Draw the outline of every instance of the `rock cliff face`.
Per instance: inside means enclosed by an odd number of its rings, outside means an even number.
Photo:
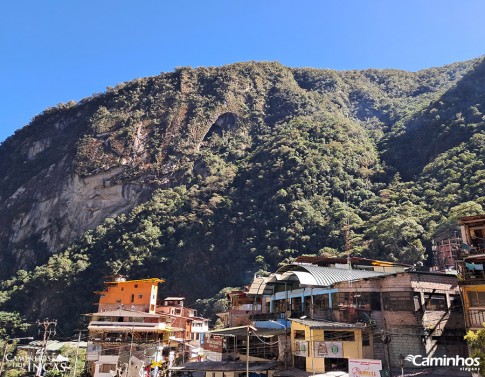
[[[19,248],[23,252],[16,254],[22,259],[17,259],[18,267],[29,266],[29,258],[35,257],[30,250],[21,246],[25,241],[34,236],[51,251],[59,250],[81,234],[81,233],[98,225],[104,218],[126,212],[139,202],[144,189],[143,184],[131,183],[111,183],[111,178],[120,172],[119,168],[87,177],[81,177],[76,174],[71,174],[64,177],[59,177],[59,181],[53,182],[49,179],[50,174],[55,174],[56,166],[46,172],[41,173],[44,177],[35,178],[36,184],[48,187],[54,190],[53,194],[44,196],[38,195],[38,190],[35,186],[21,187],[15,193],[7,202],[7,208],[15,208],[32,197],[36,198],[27,211],[13,215],[8,243],[15,249]]]
[[[221,288],[246,285],[254,274],[269,271],[301,254],[337,255],[350,244],[355,255],[413,263],[424,258],[426,247],[439,224],[451,224],[456,215],[481,213],[485,204],[485,85],[485,62],[481,59],[413,73],[394,70],[336,71],[284,67],[277,63],[240,63],[218,68],[181,68],[173,72],[122,84],[78,103],[67,103],[47,110],[0,145],[0,311],[20,312],[30,320],[54,316],[63,324],[65,333],[79,326],[77,317],[92,310],[93,295],[106,275],[122,273],[134,278],[153,276],[165,278],[160,294],[185,296],[190,302],[216,294]]]
[[[174,72],[119,85],[103,94],[47,110],[3,143],[0,148],[0,279],[10,276],[18,269],[29,269],[46,261],[49,256],[65,247],[87,230],[95,227],[107,217],[127,212],[150,197],[154,189],[172,187],[184,181],[189,174],[204,174],[201,162],[192,161],[191,155],[201,149],[213,134],[222,135],[237,131],[253,137],[295,116],[305,116],[323,110],[338,113],[365,127],[377,141],[386,131],[409,114],[409,108],[428,102],[454,85],[479,62],[474,61],[416,73],[377,70],[340,72],[326,70],[290,69],[275,63],[242,63],[220,68],[179,69]]]

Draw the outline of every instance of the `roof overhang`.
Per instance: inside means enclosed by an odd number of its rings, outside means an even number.
[[[328,321],[322,320],[300,319],[288,319],[292,322],[298,323],[305,326],[309,327],[311,329],[317,329],[340,330],[344,330],[363,329],[367,326],[363,323],[347,323]]]
[[[230,361],[207,361],[203,362],[193,362],[187,363],[179,367],[172,369],[180,371],[189,371],[222,372],[243,372],[247,369],[252,372],[273,370],[280,366],[280,362],[274,362],[270,361],[266,362],[260,361],[249,361],[246,365],[246,362]]]
[[[208,334],[219,335],[246,335],[249,333],[259,331],[254,327],[249,325],[247,326],[242,326],[232,327],[220,329],[212,330],[207,332]]]

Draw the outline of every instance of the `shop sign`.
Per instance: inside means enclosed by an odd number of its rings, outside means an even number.
[[[349,377],[380,377],[382,368],[382,360],[364,359],[349,359]]]

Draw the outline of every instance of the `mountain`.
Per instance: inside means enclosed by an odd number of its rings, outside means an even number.
[[[265,273],[301,254],[340,254],[350,247],[353,254],[412,263],[427,258],[425,250],[434,234],[462,214],[481,213],[484,200],[483,185],[485,181],[484,149],[485,61],[481,58],[417,72],[390,70],[340,71],[285,67],[278,63],[249,62],[209,68],[179,68],[172,72],[121,84],[77,103],[71,102],[44,111],[0,145],[0,277],[3,281],[0,297],[0,310],[23,313],[28,319],[55,317],[65,324],[65,332],[73,328],[81,313],[91,312],[96,298],[91,292],[102,287],[103,276],[121,273],[133,278],[150,276],[165,278],[161,294],[183,294],[191,301],[212,296],[224,287],[247,284],[255,273]]]

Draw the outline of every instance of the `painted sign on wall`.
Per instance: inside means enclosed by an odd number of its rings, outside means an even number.
[[[343,346],[342,342],[330,342],[314,342],[314,358],[343,358]]]
[[[297,356],[308,357],[308,343],[307,341],[295,340],[295,342],[294,355]]]

